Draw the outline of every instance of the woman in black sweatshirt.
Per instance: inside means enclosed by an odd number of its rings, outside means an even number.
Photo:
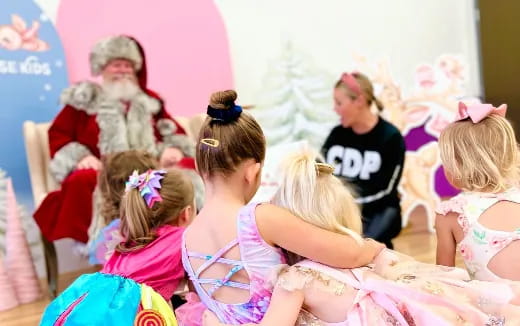
[[[341,178],[345,183],[353,188],[358,203],[362,205],[363,225],[364,235],[386,244],[388,248],[393,248],[391,240],[397,236],[401,229],[401,215],[400,202],[397,188],[401,177],[404,160],[405,148],[404,139],[396,127],[382,118],[372,110],[372,104],[376,105],[380,112],[383,108],[381,102],[374,96],[373,85],[364,74],[356,73],[344,73],[336,84],[334,91],[334,109],[340,118],[340,124],[332,130],[323,146],[322,151],[327,162],[335,167],[334,174]]]

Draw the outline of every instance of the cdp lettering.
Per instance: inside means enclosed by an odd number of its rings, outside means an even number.
[[[341,145],[334,145],[329,150],[327,154],[327,162],[335,167],[334,175],[341,175],[347,178],[354,178],[358,177],[362,180],[369,180],[371,174],[378,172],[381,167],[381,157],[379,153],[375,151],[371,151],[367,150],[362,153],[358,150],[353,148],[340,146]]]

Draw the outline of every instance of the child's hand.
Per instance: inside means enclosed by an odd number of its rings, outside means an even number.
[[[372,263],[377,255],[387,246],[374,240],[369,238],[365,238],[361,245],[359,249],[359,254],[355,262],[353,263],[351,268],[366,266]]]
[[[102,168],[102,164],[100,160],[96,157],[92,155],[87,155],[78,162],[76,166],[76,169],[80,170],[85,169],[93,169],[99,172]]]
[[[366,241],[366,245],[367,251],[368,249],[371,254],[371,261],[375,259],[375,257],[377,257],[384,248],[385,250],[386,246],[382,243],[378,242],[370,238],[366,238],[365,241]]]

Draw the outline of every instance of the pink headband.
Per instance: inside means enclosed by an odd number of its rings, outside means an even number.
[[[485,104],[481,103],[468,106],[466,106],[463,102],[459,102],[458,111],[455,121],[459,121],[464,120],[470,118],[473,123],[477,123],[481,121],[488,116],[492,114],[496,114],[500,116],[505,117],[507,109],[507,105],[505,104],[500,105],[497,109],[490,104]]]
[[[362,95],[361,87],[356,79],[353,75],[354,74],[347,73],[343,73],[341,77],[341,81],[351,90],[357,95]]]

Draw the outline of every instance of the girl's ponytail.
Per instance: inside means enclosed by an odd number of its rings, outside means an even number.
[[[127,252],[142,248],[157,238],[156,229],[166,224],[175,225],[181,212],[189,206],[194,205],[194,189],[191,180],[179,169],[171,169],[167,171],[161,170],[150,170],[140,175],[135,170],[126,183],[126,192],[121,205],[121,232],[126,241],[117,245],[116,250],[120,252]]]

